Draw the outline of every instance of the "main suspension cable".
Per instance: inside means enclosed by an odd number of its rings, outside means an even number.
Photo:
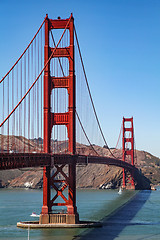
[[[27,47],[18,59],[15,63],[7,73],[0,81],[0,83],[3,82],[3,81],[8,75],[17,64],[26,52],[30,46],[33,42],[39,32],[43,25],[47,17],[47,15],[44,20],[36,33],[31,41]]]
[[[99,156],[100,156],[96,150],[94,148],[87,135],[85,131],[81,121],[77,112],[76,110],[76,114],[79,122],[83,131],[83,132],[89,143],[94,152]]]
[[[41,71],[36,79],[26,93],[23,97],[15,107],[5,119],[0,125],[1,128],[3,125],[15,111],[25,98],[33,87],[38,80],[41,75],[45,69],[51,59],[55,52],[65,33],[68,26],[70,22],[72,16],[71,15],[64,30],[61,36],[61,37],[58,42],[52,53],[49,58],[45,65]]]
[[[120,140],[121,135],[123,126],[123,124],[122,122],[120,132],[118,138],[117,143],[113,152],[113,155],[118,146],[118,144]],[[122,159],[122,156],[121,157]]]
[[[75,27],[74,25],[74,30],[77,44],[78,50],[80,57],[81,62],[84,75],[87,87],[91,102],[93,109],[98,125],[99,129],[105,144],[107,147],[107,148],[113,157],[116,158],[113,154],[109,147],[105,138],[101,127],[100,124],[96,111],[93,100],[89,86],[86,73],[85,70],[85,69],[81,53],[80,48],[80,47],[76,31]]]

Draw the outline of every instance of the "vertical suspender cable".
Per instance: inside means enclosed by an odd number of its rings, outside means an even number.
[[[16,85],[17,83],[16,91],[17,89],[16,99],[16,103],[18,100],[18,77],[19,73],[18,68],[19,68],[19,64],[17,64],[17,78]],[[16,134],[18,137],[18,122],[19,118],[18,113],[19,109],[17,109],[17,113],[16,116],[17,114],[16,119]],[[19,144],[16,144],[17,148],[18,146],[17,145]]]
[[[4,126],[2,126],[2,150],[4,153]],[[4,81],[3,83],[3,111],[2,116],[3,114],[3,121],[4,119],[4,108],[5,110],[4,101]]]
[[[36,112],[37,108],[37,103],[36,98],[37,92],[36,94],[37,82],[33,88],[34,96],[34,103],[33,103],[35,107],[34,116],[35,116],[34,119],[34,140],[35,138],[34,147],[34,151],[37,151],[37,144],[36,140],[37,136],[36,137],[37,130],[36,132],[37,128],[37,115],[36,117],[37,110]],[[34,46],[34,66],[33,64],[35,73],[34,75],[34,79],[36,79],[36,73],[37,69],[36,64],[35,65],[37,59],[36,58],[36,39],[35,37]]]
[[[42,74],[41,76],[41,104],[40,108],[41,110],[41,139],[42,137],[41,151],[42,153],[43,145],[43,136],[42,132],[43,132],[42,126],[42,122],[43,116],[42,117],[43,111],[42,112],[43,104],[43,100],[42,102],[43,96],[42,81]],[[42,51],[43,42],[42,35],[42,29],[41,32],[41,70],[42,68],[42,60],[43,56]]]
[[[23,122],[21,118],[22,112],[22,104],[19,109],[19,125],[20,129],[19,133],[20,131],[20,136],[22,136],[22,126]],[[20,84],[21,82],[20,87],[20,100],[22,97],[22,60],[21,58],[21,62],[20,77]]]
[[[24,105],[24,153],[26,151],[25,147],[26,143],[26,130],[25,132],[26,126],[25,124],[26,120],[26,100],[25,98]],[[26,91],[26,55],[25,53],[24,60],[24,94]]]
[[[37,139],[38,139],[37,143],[38,153],[39,151],[39,82],[37,82]],[[38,74],[39,72],[39,34],[38,36],[38,46],[37,50],[38,54],[38,69],[37,67],[38,70]]]
[[[11,142],[12,146],[11,150],[14,150],[15,146],[15,112],[13,116],[12,127],[12,144]],[[12,71],[12,110],[14,107],[14,68]]]
[[[34,117],[33,119],[34,113],[34,89],[32,89],[31,100],[33,102],[30,103],[32,111],[31,114],[31,130],[32,128],[31,133],[31,141],[33,141],[34,137]],[[33,66],[33,44],[31,47],[31,71],[32,75],[31,75],[32,77],[34,73]],[[33,151],[33,150],[34,149],[30,150]]]
[[[9,153],[9,120],[8,118],[8,122],[7,133],[7,139],[8,137],[7,142],[7,150]],[[9,94],[10,96],[9,91],[9,74],[8,77],[8,115],[9,113]]]
[[[29,92],[28,99],[28,152],[30,152],[30,94]],[[28,50],[28,87],[29,89],[30,77],[30,50]]]

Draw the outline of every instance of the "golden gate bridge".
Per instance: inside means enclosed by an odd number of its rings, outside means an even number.
[[[139,181],[137,177],[139,173],[138,169],[135,167],[133,118],[123,118],[122,155],[120,158],[116,157],[114,151],[109,148],[100,124],[91,93],[79,44],[78,37],[74,23],[73,14],[67,19],[49,19],[47,15],[33,38],[25,50],[16,62],[0,82],[1,113],[0,118],[0,170],[43,166],[43,204],[40,219],[40,224],[57,223],[79,223],[79,217],[76,202],[76,164],[95,164],[114,165],[123,168],[123,188],[126,188],[127,172],[129,173],[129,189],[135,189],[136,181]],[[53,209],[57,206],[64,206],[68,209],[66,214],[53,214]],[[107,156],[103,153],[99,153],[96,146],[105,146],[109,152]],[[89,152],[86,156],[80,148],[87,145],[91,148]],[[55,195],[51,197],[51,186],[55,191]],[[64,190],[68,192],[67,197],[64,193]],[[67,166],[67,173],[63,170]],[[53,167],[54,173],[50,174]]]

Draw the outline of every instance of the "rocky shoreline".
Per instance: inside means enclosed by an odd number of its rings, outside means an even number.
[[[88,164],[87,166],[83,167],[77,167],[77,184],[76,182],[77,188],[109,189],[116,189],[120,187],[122,182],[122,169],[117,167],[113,167],[105,166],[101,164],[97,165],[98,164]],[[9,175],[9,171],[11,171],[10,178],[8,181],[4,182],[1,181],[1,187],[10,188],[20,188],[41,189],[43,186],[43,172],[42,168],[37,168],[35,169],[29,169],[17,172],[16,170],[9,170],[7,171],[7,175]],[[143,175],[142,177],[142,184],[141,189],[150,189],[150,183]],[[19,175],[18,176],[14,178],[13,176]],[[5,175],[5,171],[0,171],[4,173]],[[13,172],[16,171],[16,173]],[[54,168],[53,171],[54,173]]]

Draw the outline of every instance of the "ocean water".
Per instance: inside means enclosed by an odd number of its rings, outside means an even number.
[[[99,228],[87,229],[33,229],[35,230],[30,229],[29,234],[29,240],[49,240],[51,239],[56,240],[84,239],[85,240],[91,239],[96,240],[102,239],[114,240],[112,239],[125,240],[160,239],[160,188],[155,191],[124,191],[120,196],[117,190],[90,190],[86,189],[77,191],[77,205],[79,214],[81,220],[87,220],[102,221],[103,227]],[[0,240],[4,240],[21,239],[21,240],[28,239],[28,229],[21,229],[16,227],[16,223],[19,221],[38,220],[30,216],[33,211],[39,214],[42,206],[42,191],[38,190],[4,189],[0,189]]]

